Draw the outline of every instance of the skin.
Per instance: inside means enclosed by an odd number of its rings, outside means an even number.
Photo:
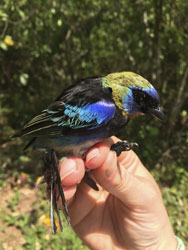
[[[62,183],[67,201],[72,226],[76,233],[87,246],[92,249],[106,249],[151,250],[172,250],[177,248],[177,241],[171,227],[167,213],[162,201],[161,193],[154,179],[133,151],[124,152],[117,158],[115,152],[110,151],[110,146],[119,140],[115,136],[101,142],[92,147],[88,152],[85,161],[77,157],[69,157],[60,162],[59,166]],[[85,172],[85,167],[92,169],[89,173],[92,178],[98,183],[99,191],[95,191],[81,181]]]

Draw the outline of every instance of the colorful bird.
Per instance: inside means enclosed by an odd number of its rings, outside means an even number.
[[[51,192],[51,202],[59,217],[56,189],[56,184],[58,185],[60,194],[64,208],[64,212],[68,221],[69,221],[68,213],[59,175],[55,151],[60,157],[71,155],[78,156],[84,158],[89,148],[98,142],[113,135],[116,135],[127,123],[130,118],[145,114],[150,114],[162,120],[164,119],[164,115],[160,107],[159,101],[159,97],[155,88],[145,79],[139,75],[131,72],[122,72],[109,74],[103,77],[96,77],[84,79],[79,81],[65,90],[51,105],[28,123],[24,127],[21,131],[12,137],[23,136],[30,136],[32,139],[26,148],[32,144],[34,147],[43,149],[46,153],[44,160],[46,168],[46,176],[48,176],[49,188]],[[112,145],[111,149],[115,151],[119,156],[122,151],[129,150],[136,144],[124,141]],[[96,184],[86,175],[84,180],[95,189],[97,189]],[[53,214],[53,208],[51,208],[52,229],[55,231],[53,227],[54,223]]]

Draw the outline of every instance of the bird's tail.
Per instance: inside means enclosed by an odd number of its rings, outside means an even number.
[[[58,202],[59,197],[61,201],[64,214],[69,225],[70,225],[70,220],[64,194],[59,173],[58,166],[57,158],[54,150],[48,150],[50,151],[46,151],[43,157],[44,166],[45,170],[44,176],[44,180],[47,184],[47,194],[50,199],[50,204],[51,202],[50,209],[50,215],[52,232],[56,234],[57,228],[57,224],[56,226],[55,220],[54,211],[56,212],[58,220],[58,222],[61,232],[63,228],[59,211],[60,210]]]
[[[22,136],[22,132],[20,132],[22,131],[18,132],[11,136],[11,138],[21,137]]]

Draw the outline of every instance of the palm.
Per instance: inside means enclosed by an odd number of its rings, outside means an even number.
[[[116,247],[124,248],[122,246],[128,246],[131,241],[131,238],[138,237],[143,229],[147,232],[149,225],[153,224],[156,225],[156,218],[146,211],[142,210],[139,214],[137,211],[137,206],[126,206],[122,201],[100,187],[99,193],[93,190],[85,184],[81,183],[78,188],[77,192],[69,206],[69,210],[71,219],[71,223],[75,231],[80,238],[89,246],[93,249],[101,249],[105,241],[108,239],[108,244],[112,244],[111,240]],[[149,217],[142,223],[140,228],[137,227],[144,217]],[[149,200],[144,201],[143,198],[143,204],[148,204]],[[113,239],[108,236],[112,236],[113,234]],[[139,206],[142,204],[138,204]]]
[[[124,213],[122,213],[122,209],[125,210],[120,200],[116,198],[103,189],[101,187],[99,193],[92,190],[84,184],[81,184],[74,199],[69,206],[69,210],[71,218],[71,223],[74,229],[78,235],[82,240],[87,242],[92,248],[99,248],[100,250],[100,245],[103,238],[107,237],[107,235],[114,235],[114,241],[117,242],[122,243],[122,245],[126,245],[124,241],[125,237],[117,234],[119,228],[124,228],[124,220],[123,222]],[[95,245],[99,243],[99,246]]]

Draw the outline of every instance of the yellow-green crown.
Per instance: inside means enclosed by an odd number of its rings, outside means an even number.
[[[113,73],[109,74],[102,78],[102,84],[104,88],[110,88],[112,89],[112,93],[113,99],[118,107],[124,111],[124,113],[128,113],[123,104],[123,100],[125,100],[125,97],[130,94],[131,89],[135,89],[135,88],[143,90],[158,100],[158,96],[157,92],[150,82],[141,76],[135,73],[131,72],[120,72],[118,73]]]
[[[120,86],[126,86],[124,87],[133,86],[143,88],[151,88],[152,86],[146,79],[139,75],[133,72],[119,72],[117,73],[113,73],[109,74],[104,77],[103,78],[103,85],[104,87],[113,86],[118,84]]]

